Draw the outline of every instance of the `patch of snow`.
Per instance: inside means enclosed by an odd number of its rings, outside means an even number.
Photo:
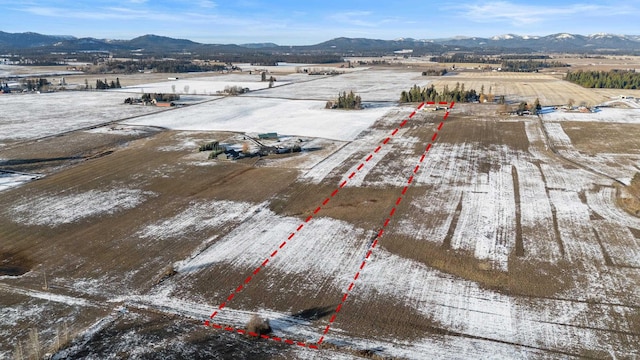
[[[518,161],[516,165],[518,176],[520,201],[522,236],[525,252],[525,256],[532,259],[543,259],[544,261],[555,262],[562,258],[553,227],[553,216],[550,202],[546,192],[546,185],[541,171],[537,166],[530,162]]]
[[[83,193],[47,195],[26,199],[22,203],[9,208],[15,222],[27,225],[37,225],[55,227],[63,224],[72,223],[87,218],[103,214],[112,214],[136,207],[145,201],[148,196],[153,195],[153,193],[135,189],[113,189],[109,190],[90,190]]]
[[[546,122],[548,123],[544,123],[546,130],[550,140],[554,146],[568,149],[572,148],[572,143],[570,137],[566,133],[560,123],[552,123]]]
[[[152,129],[141,127],[113,125],[108,126],[100,127],[86,131],[86,132],[94,134],[107,134],[111,135],[132,136],[138,136],[146,134],[155,130]]]
[[[557,221],[560,234],[565,251],[565,258],[571,261],[586,260],[594,260],[604,265],[604,258],[599,244],[592,231],[588,206],[582,203],[576,192],[557,190],[549,190],[549,197],[556,210]]]
[[[576,37],[572,35],[567,33],[561,33],[563,34],[558,34],[556,37],[556,39],[573,39]]]
[[[363,146],[363,144],[357,140],[347,144],[332,154],[325,158],[299,177],[300,181],[309,182],[315,184],[319,184],[330,174],[332,170],[338,167],[348,159],[352,157],[353,154]]]
[[[176,151],[195,150],[199,149],[200,144],[195,140],[191,138],[186,137],[182,137],[178,143],[171,145],[159,147],[157,149],[158,151],[169,152]]]
[[[14,173],[0,172],[0,192],[26,183],[35,180],[40,179],[43,175],[31,174],[24,174]]]
[[[640,218],[633,216],[622,209],[617,205],[616,198],[616,189],[612,187],[601,187],[595,191],[586,191],[586,196],[589,207],[599,215],[619,225],[636,229],[640,229]]]
[[[466,192],[462,199],[462,208],[456,230],[452,240],[452,248],[473,251],[476,258],[490,260],[498,269],[506,271],[508,267],[508,257],[515,243],[515,208],[513,184],[510,166],[502,166],[499,171],[490,171],[489,176],[490,185],[487,192]]]
[[[494,40],[507,40],[514,39],[515,37],[514,35],[508,34],[503,34],[505,35],[500,35],[494,36],[490,39]]]
[[[306,273],[319,279],[340,274],[347,277],[343,270],[351,265],[355,266],[367,246],[367,232],[345,222],[327,218],[318,218],[304,226],[304,232],[291,240],[279,250],[279,255],[271,259],[270,266],[275,267],[286,273]],[[265,254],[271,254],[302,223],[301,219],[280,216],[265,208],[244,221],[224,238],[218,240],[211,246],[194,258],[183,264],[181,272],[194,272],[218,263],[228,263],[233,266],[245,268],[261,263]],[[322,262],[313,261],[320,257],[324,258]]]
[[[4,286],[0,285],[0,289],[1,288],[9,292],[26,296],[45,300],[55,302],[66,304],[72,306],[96,306],[86,299],[51,293],[53,292],[35,291],[37,290],[24,289],[8,286]]]
[[[209,202],[192,203],[181,212],[172,218],[161,221],[157,223],[148,225],[136,234],[142,238],[165,239],[189,235],[207,228],[215,228],[220,227],[226,223],[240,220],[252,212],[250,210],[256,206],[248,203],[241,203],[229,201],[213,201]]]

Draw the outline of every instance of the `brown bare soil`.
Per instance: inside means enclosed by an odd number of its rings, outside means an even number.
[[[392,235],[382,241],[383,246],[388,250],[404,257],[410,258],[447,273],[476,282],[486,288],[496,290],[511,295],[539,297],[552,297],[574,286],[574,280],[568,272],[574,265],[562,263],[554,264],[524,260],[514,255],[509,258],[509,268],[507,272],[492,270],[485,261],[475,258],[472,253],[462,250],[447,249],[439,245],[426,240],[422,240],[400,235]]]
[[[640,150],[640,125],[632,124],[625,124],[609,123],[605,124],[597,123],[573,122],[562,122],[561,125],[566,134],[570,137],[573,147],[582,152],[589,155],[595,155],[599,153],[630,154],[637,154]]]
[[[358,188],[346,187],[340,190],[340,196],[330,201],[318,215],[346,221],[363,228],[372,228],[379,225],[384,219],[384,215],[388,213],[389,206],[397,199],[399,192],[397,188],[388,188],[384,189],[374,188]],[[288,187],[285,194],[280,195],[271,202],[270,208],[276,213],[291,216],[296,216],[304,219],[313,214],[314,210],[339,186],[335,185],[318,185],[295,183]]]
[[[521,199],[519,190],[520,186],[517,170],[513,165],[511,170],[514,187],[515,213],[516,230],[515,239],[515,255],[521,257],[525,255],[525,252],[522,234],[521,215]]]
[[[478,143],[487,148],[494,148],[497,146],[504,145],[515,150],[528,151],[529,143],[525,130],[523,122],[507,121],[502,121],[494,115],[481,117],[465,115],[456,115],[449,118],[446,123],[441,132],[439,141],[452,144],[471,143]],[[434,132],[427,133],[422,136],[430,138]],[[456,105],[456,107],[470,107],[474,105]]]
[[[617,185],[617,201],[619,206],[629,213],[635,216],[640,216],[640,173],[636,173],[629,185],[624,187]]]
[[[7,209],[23,201],[24,193],[32,198],[71,191],[77,193],[111,186],[136,187],[153,193],[145,203],[131,210],[104,217],[98,221],[88,219],[52,228],[45,226],[32,226],[29,232],[22,231],[24,226],[13,221],[7,212],[0,219],[0,236],[7,240],[0,244],[0,251],[15,253],[26,253],[55,277],[75,278],[110,275],[117,278],[131,269],[141,269],[125,283],[119,283],[119,288],[124,285],[139,289],[148,288],[154,281],[153,277],[169,264],[184,258],[205,239],[214,235],[224,233],[225,229],[209,229],[195,237],[183,238],[177,243],[158,243],[153,239],[145,240],[158,246],[144,246],[134,234],[140,230],[140,224],[153,223],[157,219],[175,215],[193,200],[220,199],[254,202],[261,202],[271,197],[274,193],[287,187],[295,178],[293,170],[283,170],[275,168],[254,168],[250,162],[222,162],[214,166],[193,166],[179,159],[195,150],[171,152],[155,150],[172,142],[172,133],[162,133],[152,139],[142,139],[107,156],[85,161],[80,166],[76,166],[24,186],[21,191],[0,193],[3,204],[7,204]]]
[[[0,170],[5,170],[34,173],[50,173],[59,171],[65,167],[82,162],[91,158],[107,155],[131,141],[151,136],[156,133],[158,129],[147,128],[144,132],[138,135],[127,135],[95,134],[87,132],[76,132],[49,138],[44,141],[30,141],[1,150],[3,160],[0,163]]]

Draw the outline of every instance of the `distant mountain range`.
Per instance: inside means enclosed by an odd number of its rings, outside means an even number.
[[[0,52],[33,52],[37,53],[82,51],[89,52],[137,52],[149,54],[194,53],[198,54],[227,53],[250,53],[258,51],[276,53],[321,53],[345,55],[381,55],[404,49],[413,50],[415,54],[434,53],[450,51],[503,52],[554,52],[593,53],[621,53],[640,54],[640,36],[634,35],[595,34],[586,36],[582,35],[563,33],[544,36],[523,36],[508,34],[489,38],[473,37],[459,37],[443,39],[420,40],[409,38],[390,40],[381,40],[362,38],[337,38],[316,45],[300,46],[282,46],[272,43],[262,43],[235,45],[231,44],[204,44],[186,40],[154,35],[146,35],[129,40],[114,40],[90,38],[79,38],[68,36],[44,35],[30,32],[24,33],[8,33],[0,31]]]
[[[508,34],[486,38],[457,38],[445,40],[441,42],[451,46],[459,46],[475,48],[529,48],[535,51],[566,52],[587,52],[591,53],[595,52],[612,51],[640,51],[640,36],[632,35],[596,34],[586,36],[566,33],[560,33],[546,36],[521,36],[512,34]]]

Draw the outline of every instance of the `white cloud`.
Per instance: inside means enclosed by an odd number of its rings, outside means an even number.
[[[556,20],[566,18],[574,17],[578,18],[583,16],[596,14],[600,16],[623,14],[629,13],[630,9],[625,4],[618,4],[610,6],[590,3],[579,3],[553,6],[545,4],[529,5],[519,4],[507,1],[499,1],[495,2],[487,2],[461,5],[463,12],[461,16],[471,21],[485,23],[505,22],[515,26],[519,26]]]
[[[215,2],[207,0],[201,0],[197,2],[198,6],[202,8],[206,8],[209,9],[214,8],[217,6]]]

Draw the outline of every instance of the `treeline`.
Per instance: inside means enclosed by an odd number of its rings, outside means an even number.
[[[551,57],[547,55],[531,54],[512,54],[510,55],[502,55],[501,58],[503,60],[540,60],[551,59]]]
[[[408,91],[402,91],[400,98],[400,102],[406,103],[409,102],[421,102],[426,101],[445,102],[474,102],[479,101],[480,96],[475,89],[465,90],[464,84],[460,85],[459,82],[454,89],[450,90],[446,84],[441,92],[438,92],[433,84],[429,87],[422,88],[416,85],[415,85]]]
[[[505,61],[514,60],[547,60],[551,58],[547,55],[529,54],[513,54],[496,56],[492,56],[463,53],[456,53],[451,55],[444,55],[431,57],[430,60],[434,62],[449,63],[476,63],[497,64],[501,64]]]
[[[443,76],[447,74],[447,70],[445,69],[439,69],[441,70],[435,69],[430,69],[422,72],[422,76]]]
[[[108,89],[121,88],[121,85],[118,77],[114,82],[113,79],[110,83],[105,79],[104,81],[100,80],[96,80],[96,89],[101,90]],[[89,88],[88,87],[88,84],[85,80],[85,89]]]
[[[580,70],[575,72],[569,72],[564,79],[587,88],[600,88],[623,89],[640,89],[640,74],[634,71],[620,70],[612,70],[607,72],[603,71],[584,71]]]
[[[544,68],[559,67],[566,67],[570,65],[557,61],[548,61],[549,57],[545,55],[504,55],[500,57],[490,56],[483,56],[472,54],[457,53],[452,55],[440,56],[431,57],[431,61],[443,63],[474,63],[500,65],[503,71],[512,72],[534,72]]]
[[[565,67],[569,66],[568,64],[556,61],[546,61],[529,60],[525,61],[506,61],[502,62],[502,71],[513,72],[535,72],[539,70],[544,68],[559,67]]]
[[[180,99],[180,95],[176,94],[156,93],[144,93],[141,97],[142,101],[149,102],[153,100],[155,100],[159,102],[167,102],[176,101]]]
[[[51,84],[47,79],[43,78],[38,78],[40,79],[30,79],[22,80],[21,83],[22,87],[29,91],[40,91],[44,89],[46,87]]]
[[[330,109],[349,109],[358,110],[362,109],[362,101],[360,95],[355,95],[353,91],[351,91],[348,93],[344,92],[339,94],[337,102],[331,101],[327,101],[325,108]]]
[[[495,64],[500,64],[502,60],[498,58],[492,57],[474,55],[470,54],[457,53],[455,54],[449,55],[435,56],[430,58],[430,61],[434,62],[447,63],[472,63]]]
[[[282,62],[306,64],[321,64],[340,63],[345,61],[341,55],[326,54],[319,53],[317,54],[280,54],[258,53],[254,53],[252,54],[212,54],[208,57],[226,63],[239,63],[262,64],[276,64]]]
[[[141,61],[111,61],[100,64],[98,67],[86,67],[81,70],[86,73],[119,73],[128,74],[146,71],[153,71],[163,73],[177,73],[196,72],[219,71],[227,69],[226,65],[220,64],[209,64],[205,63],[201,64],[193,63],[189,61],[182,61],[170,60],[164,61],[145,60]]]

